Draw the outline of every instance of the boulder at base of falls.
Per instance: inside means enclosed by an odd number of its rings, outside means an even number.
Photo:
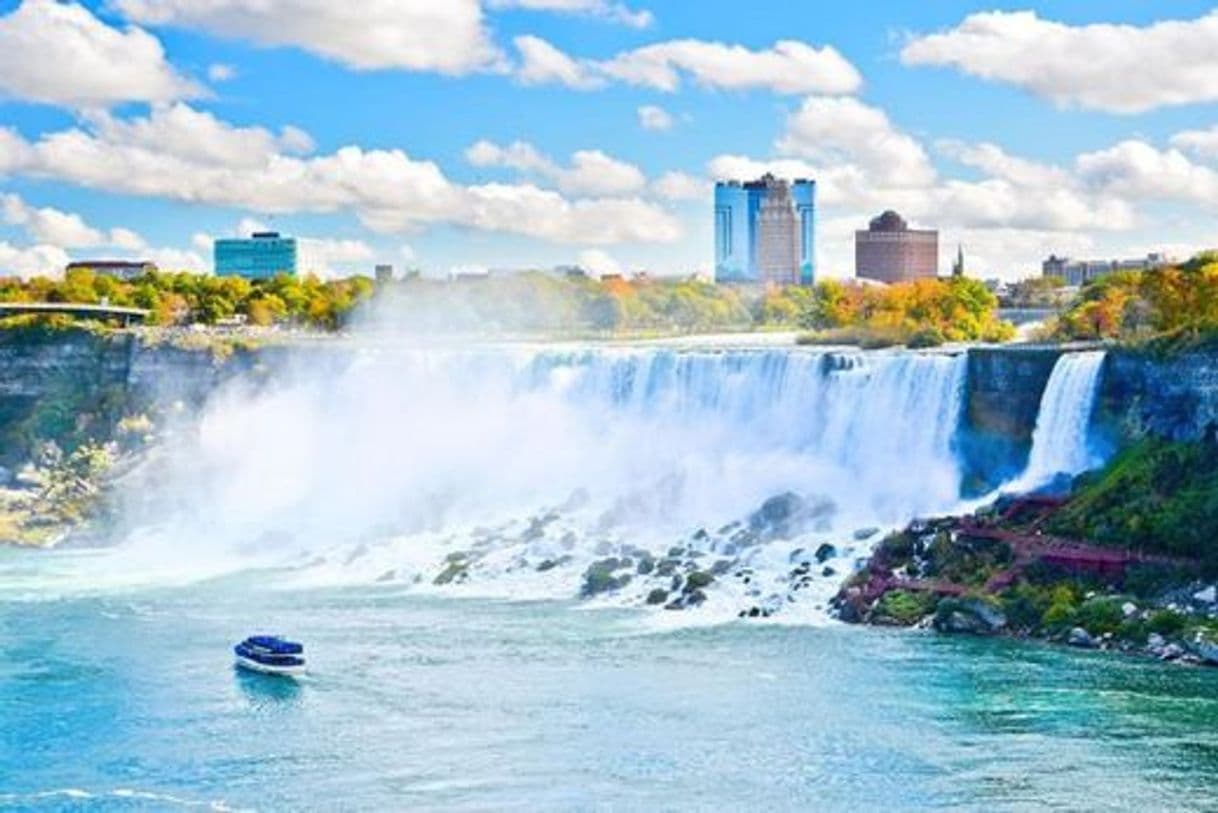
[[[626,572],[616,576],[615,572],[631,566],[629,560],[620,560],[616,558],[608,558],[592,563],[585,572],[580,597],[587,598],[609,591],[620,589],[628,584],[631,580],[631,574]]]
[[[1098,647],[1097,641],[1082,627],[1074,627],[1069,632],[1066,639],[1066,643],[1070,646],[1090,649]]]
[[[819,546],[815,552],[815,559],[819,564],[823,564],[829,559],[837,556],[837,550],[835,546],[829,543],[824,543]]]
[[[768,499],[755,511],[748,518],[749,529],[762,539],[787,538],[793,536],[806,527],[820,528],[827,526],[836,509],[832,502],[824,499],[808,500],[792,492],[786,492]]]
[[[649,605],[661,605],[668,601],[669,592],[662,588],[655,588],[650,591],[646,598],[646,603]]]
[[[996,634],[1007,627],[1007,619],[1004,613],[996,607],[980,599],[974,598],[960,599],[946,598],[938,603],[932,624],[935,630],[946,633],[985,635]]]
[[[1198,632],[1188,647],[1204,664],[1218,666],[1218,638],[1204,632]]]

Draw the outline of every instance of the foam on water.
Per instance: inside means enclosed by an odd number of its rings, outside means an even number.
[[[124,487],[118,545],[102,555],[66,560],[54,578],[63,587],[76,567],[89,587],[176,582],[268,567],[277,573],[264,582],[282,587],[358,583],[413,590],[523,598],[570,598],[579,594],[588,565],[606,559],[679,559],[681,571],[718,565],[720,571],[701,608],[703,617],[728,617],[751,605],[781,612],[787,620],[823,618],[823,605],[878,535],[854,535],[856,529],[895,527],[915,517],[960,509],[960,472],[954,448],[961,418],[967,362],[963,354],[764,348],[759,349],[570,346],[367,350],[348,363],[295,371],[258,386],[246,380],[217,393],[190,432],[180,432]],[[661,580],[641,573],[588,603],[642,605]],[[749,519],[768,498],[790,493],[798,499],[799,516],[776,529]],[[1087,387],[1061,387],[1062,410]],[[796,573],[826,541],[835,548]]]

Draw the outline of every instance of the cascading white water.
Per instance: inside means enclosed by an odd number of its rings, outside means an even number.
[[[1026,470],[1010,488],[1014,490],[1031,490],[1044,485],[1060,474],[1076,475],[1095,467],[1101,462],[1092,450],[1089,438],[1089,428],[1105,355],[1104,351],[1065,352],[1057,360],[1042,397]]]
[[[791,491],[833,506],[819,518],[818,531],[841,540],[860,527],[893,524],[958,505],[960,477],[953,446],[962,408],[966,361],[962,354],[836,352],[798,349],[693,351],[658,348],[486,348],[368,351],[340,369],[301,371],[257,391],[235,388],[214,397],[196,428],[164,451],[163,463],[131,482],[123,512],[128,571],[161,564],[194,574],[299,556],[319,558],[348,576],[372,579],[443,560],[444,550],[503,547],[502,569],[541,557],[589,560],[609,544],[632,544],[662,551],[699,528],[715,529],[747,516],[771,496]]]

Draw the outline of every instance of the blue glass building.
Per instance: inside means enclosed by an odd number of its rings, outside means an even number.
[[[296,275],[298,267],[297,242],[295,238],[283,237],[277,232],[256,232],[249,238],[227,238],[214,240],[214,264],[216,276],[241,276],[252,279],[268,279],[280,274]]]
[[[814,180],[798,179],[789,184],[768,174],[760,179],[748,182],[718,182],[715,189],[715,278],[718,283],[763,283],[771,281],[784,282],[797,277],[801,284],[810,285],[815,279],[815,208],[816,184]],[[769,272],[763,273],[758,262],[760,240],[759,215],[764,200],[771,195],[789,194],[793,208],[793,227],[796,233],[790,237],[796,242],[797,267],[775,279],[769,279]]]

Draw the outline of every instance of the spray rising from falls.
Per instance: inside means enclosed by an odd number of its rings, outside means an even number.
[[[668,584],[690,565],[717,567],[720,582],[746,569],[785,574],[825,541],[847,556],[857,531],[950,509],[958,503],[960,476],[953,448],[962,409],[966,364],[964,355],[771,350],[680,351],[669,349],[487,347],[478,349],[366,350],[343,362],[276,375],[269,384],[237,386],[214,395],[197,425],[127,486],[117,568],[126,573],[173,571],[185,577],[293,562],[300,581],[381,581],[430,588],[459,584],[514,595],[571,595],[610,584],[624,600],[639,601],[652,565]],[[606,560],[629,563],[634,583],[626,590],[619,567],[598,582],[588,567]],[[828,593],[837,587],[831,563],[818,561],[815,575]],[[689,553],[674,574],[667,553],[677,547]]]
[[[1089,429],[1105,354],[1101,351],[1064,353],[1058,358],[1043,394],[1026,470],[1013,486],[1015,490],[1029,490],[1044,486],[1059,475],[1074,476],[1097,466],[1102,462],[1092,449]]]

